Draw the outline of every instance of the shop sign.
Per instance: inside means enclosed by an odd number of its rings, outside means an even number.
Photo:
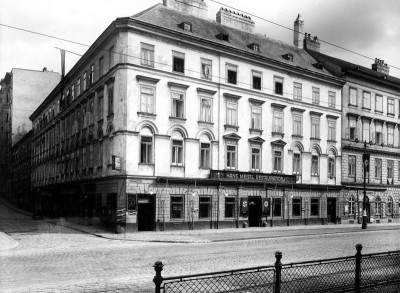
[[[248,181],[252,181],[266,183],[296,183],[296,175],[280,175],[276,174],[256,173],[248,172],[228,171],[210,170],[210,179],[226,179],[234,181],[241,180]]]
[[[112,156],[112,169],[115,170],[121,171],[122,169],[122,158],[118,156]]]

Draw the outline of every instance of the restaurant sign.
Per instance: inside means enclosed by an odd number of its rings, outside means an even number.
[[[225,179],[235,181],[241,180],[246,181],[251,181],[267,183],[296,183],[296,175],[288,175],[270,174],[262,173],[248,172],[230,171],[210,170],[210,179]]]

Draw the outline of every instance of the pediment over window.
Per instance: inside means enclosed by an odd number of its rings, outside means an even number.
[[[271,141],[271,145],[278,146],[285,146],[287,143],[280,139],[273,141]]]
[[[222,137],[225,139],[229,139],[238,140],[242,138],[238,135],[234,133],[229,133],[231,134],[227,134]]]
[[[252,143],[256,143],[261,144],[265,142],[265,140],[258,136],[257,137],[253,137],[248,139],[248,141]]]

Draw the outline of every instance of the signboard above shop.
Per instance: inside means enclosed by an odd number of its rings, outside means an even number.
[[[229,181],[250,181],[268,183],[296,183],[296,175],[269,174],[265,173],[248,172],[230,171],[210,170],[210,179],[225,179]]]

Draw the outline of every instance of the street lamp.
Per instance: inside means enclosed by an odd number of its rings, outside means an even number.
[[[363,190],[363,208],[362,225],[362,229],[367,229],[367,222],[366,203],[366,179],[367,169],[369,172],[369,167],[370,155],[366,153],[367,142],[365,141],[364,142],[363,164],[364,175]]]

